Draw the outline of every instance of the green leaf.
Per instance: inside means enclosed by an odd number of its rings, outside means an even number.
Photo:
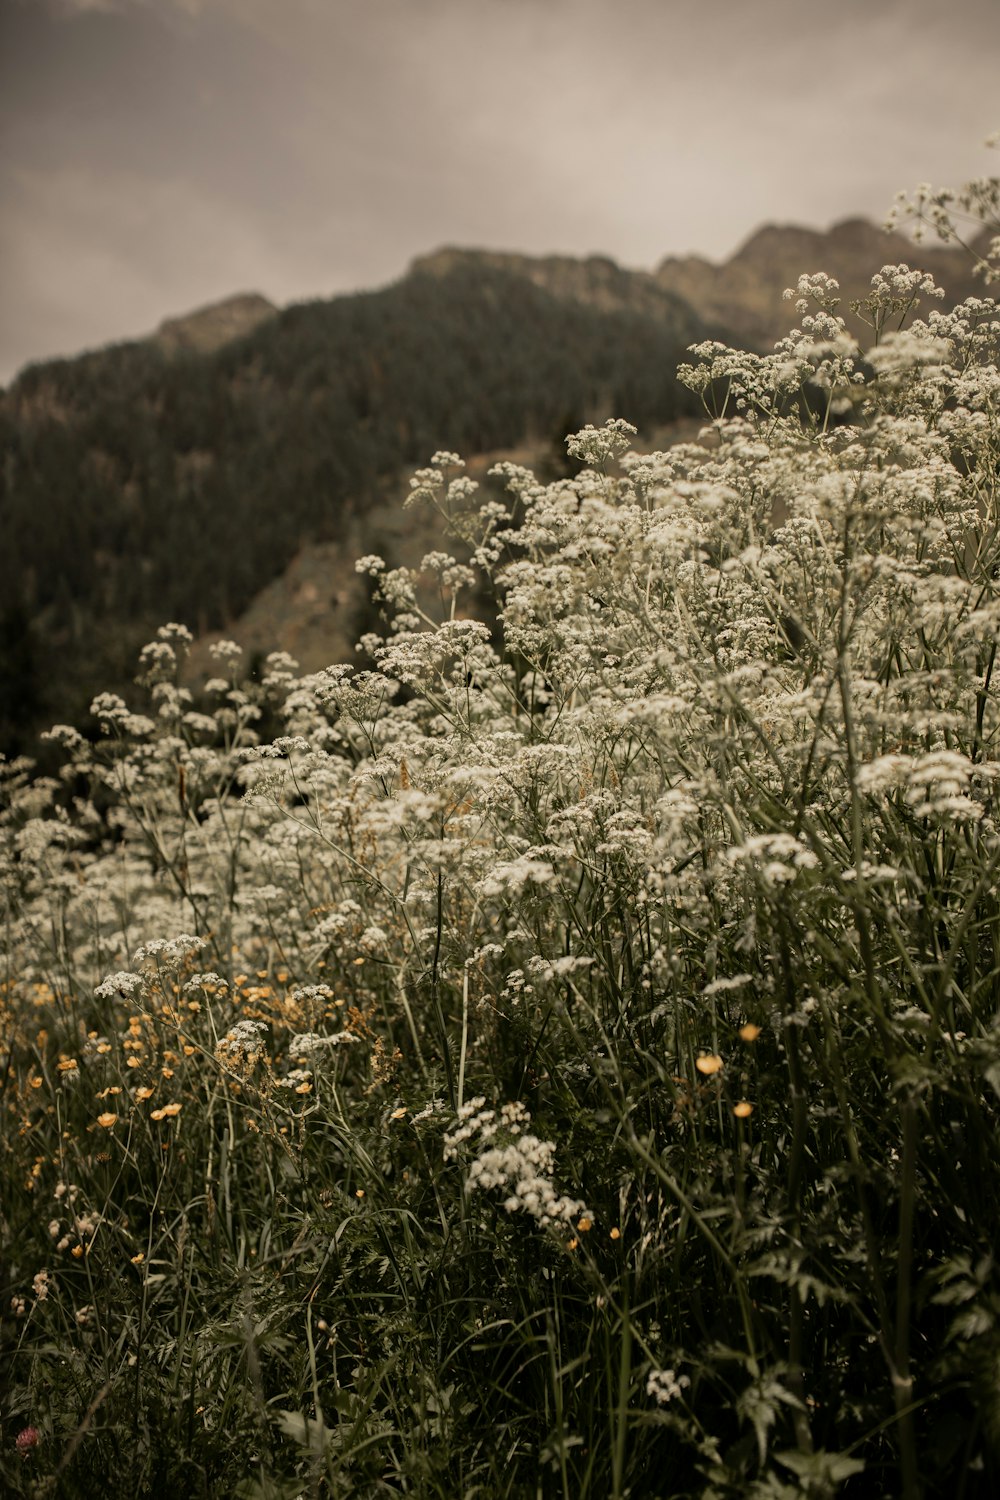
[[[301,1447],[312,1453],[322,1454],[334,1435],[335,1429],[329,1428],[321,1418],[310,1418],[301,1412],[290,1410],[278,1410],[274,1415],[284,1435]]]
[[[864,1471],[865,1465],[863,1461],[851,1458],[844,1454],[832,1454],[824,1450],[808,1453],[792,1450],[787,1450],[774,1455],[775,1460],[798,1477],[811,1483],[838,1484],[855,1475]]]

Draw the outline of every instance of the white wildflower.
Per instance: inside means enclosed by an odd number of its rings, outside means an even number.
[[[557,1193],[551,1180],[556,1147],[524,1129],[532,1117],[520,1102],[505,1104],[499,1112],[485,1106],[485,1099],[477,1096],[459,1111],[458,1124],[445,1136],[444,1153],[446,1160],[453,1158],[467,1142],[476,1139],[480,1149],[469,1170],[465,1186],[470,1190],[503,1190],[506,1194],[503,1207],[509,1212],[526,1211],[542,1227],[570,1224],[588,1212],[583,1202]]]
[[[133,998],[144,991],[147,982],[144,976],[130,971],[119,971],[106,977],[95,989],[95,996],[100,999]]]
[[[323,1036],[313,1032],[302,1033],[294,1035],[288,1045],[288,1055],[299,1060],[313,1060],[325,1050],[353,1044],[362,1040],[355,1034],[347,1029],[330,1035]]]
[[[673,1369],[660,1370],[652,1369],[647,1376],[646,1393],[655,1400],[658,1405],[665,1405],[681,1396],[684,1390],[690,1387],[690,1379],[685,1375],[677,1375]]]
[[[185,959],[206,946],[205,940],[195,935],[182,934],[172,939],[152,939],[137,949],[132,958],[133,965],[137,968],[142,964],[152,961],[159,967],[175,969],[181,966]]]
[[[220,1061],[229,1065],[249,1069],[264,1056],[267,1027],[264,1023],[253,1020],[240,1020],[220,1040],[216,1048],[216,1055]]]
[[[243,651],[239,644],[229,639],[223,639],[213,643],[209,647],[209,652],[213,659],[222,663],[234,663],[242,657]]]

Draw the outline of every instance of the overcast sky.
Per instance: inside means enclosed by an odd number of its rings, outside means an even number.
[[[1000,126],[1000,0],[484,0],[0,0],[0,382],[27,361],[149,332],[162,320],[237,291],[257,289],[279,303],[384,284],[402,274],[413,256],[444,244],[612,256],[627,266],[652,268],[665,254],[695,251],[723,259],[762,221],[827,224],[858,212],[882,219],[896,189],[925,180],[946,184],[1000,168],[981,141]]]

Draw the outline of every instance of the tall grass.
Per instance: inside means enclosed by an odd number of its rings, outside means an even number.
[[[67,762],[59,780],[4,766],[4,1360],[4,1474],[10,1493],[32,1495],[587,1497],[987,1496],[1000,1486],[1000,1284],[994,1258],[1000,1187],[1000,950],[996,653],[999,630],[997,310],[986,300],[914,321],[932,290],[918,275],[889,267],[872,284],[873,347],[863,359],[838,322],[833,284],[804,279],[801,326],[766,358],[702,345],[685,376],[707,401],[704,441],[634,458],[623,421],[569,439],[581,472],[549,486],[506,464],[484,497],[445,453],[414,478],[408,503],[436,506],[449,541],[415,575],[367,557],[388,621],[370,673],[339,666],[303,679],[281,654],[252,682],[227,643],[200,707],[176,684],[187,632],[168,625],[142,656],[146,713],[103,694],[99,744],[58,727]],[[471,589],[496,598],[495,632],[465,614]]]

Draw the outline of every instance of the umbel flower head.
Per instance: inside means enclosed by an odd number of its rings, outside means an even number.
[[[585,1222],[590,1229],[593,1218],[583,1202],[557,1193],[551,1180],[556,1147],[524,1129],[532,1117],[520,1102],[505,1104],[498,1112],[485,1107],[485,1098],[479,1097],[468,1102],[459,1112],[457,1124],[445,1138],[445,1160],[455,1156],[466,1141],[477,1140],[481,1151],[471,1165],[467,1180],[468,1189],[501,1189],[507,1192],[503,1206],[507,1212],[527,1212],[542,1227]]]

